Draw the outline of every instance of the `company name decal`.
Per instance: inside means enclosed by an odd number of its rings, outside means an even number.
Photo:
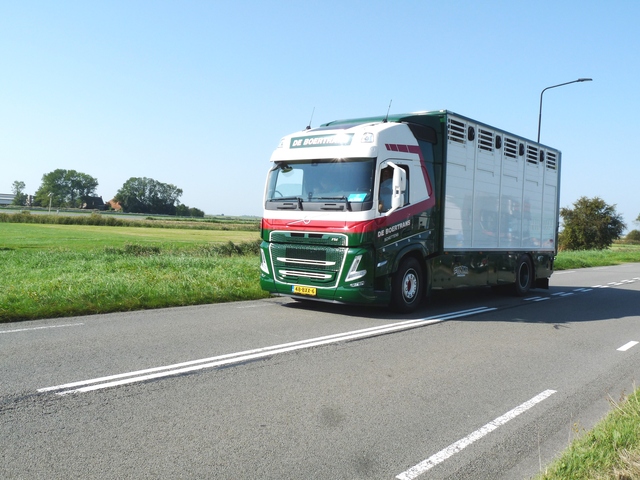
[[[464,277],[468,275],[469,271],[467,266],[455,266],[453,270],[454,275],[457,277]]]
[[[290,148],[304,148],[311,147],[334,146],[341,146],[350,145],[352,140],[353,134],[330,134],[328,135],[323,135],[299,137],[292,138],[290,142]]]
[[[395,233],[407,227],[411,226],[411,218],[402,222],[393,225],[383,229],[380,229],[377,233],[378,238],[384,237]]]

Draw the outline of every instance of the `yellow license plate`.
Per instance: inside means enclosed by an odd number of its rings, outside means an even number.
[[[292,293],[295,294],[311,296],[316,296],[317,290],[315,287],[309,287],[297,285],[292,286]]]

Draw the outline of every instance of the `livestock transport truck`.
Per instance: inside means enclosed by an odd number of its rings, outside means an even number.
[[[271,157],[272,166],[266,182],[261,233],[261,288],[274,294],[337,303],[387,305],[400,312],[412,312],[432,290],[489,285],[510,288],[517,295],[524,295],[532,288],[548,288],[557,249],[561,152],[554,149],[446,110],[336,121],[284,137]]]

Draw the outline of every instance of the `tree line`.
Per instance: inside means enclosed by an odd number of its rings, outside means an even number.
[[[200,217],[204,217],[204,212],[196,208],[181,204],[179,200],[184,191],[172,184],[165,183],[146,177],[131,177],[122,186],[113,198],[113,202],[117,202],[125,213],[161,214]],[[74,170],[58,169],[43,175],[41,184],[32,199],[31,205],[44,207],[67,208],[80,208],[91,204],[95,200],[98,180],[90,175]],[[26,186],[24,182],[18,180],[13,182],[12,191],[14,195],[13,205],[26,205],[30,198],[24,191]],[[110,204],[106,203],[106,208],[110,208]]]
[[[609,205],[599,197],[592,198],[582,197],[573,203],[573,208],[561,208],[560,212],[563,222],[563,228],[559,235],[558,246],[560,250],[599,250],[609,248],[615,240],[619,239],[627,226],[616,211],[615,205]],[[131,177],[119,189],[113,200],[119,204],[126,213],[162,214],[199,217],[204,217],[204,211],[181,204],[179,200],[183,192],[181,188],[146,177]],[[42,176],[42,185],[36,192],[33,202],[36,206],[70,207],[79,208],[89,198],[95,195],[98,182],[94,177],[74,170],[57,169]],[[24,192],[25,182],[15,181],[13,185],[14,205],[25,205],[28,197]],[[640,231],[632,230],[625,237],[626,241],[640,242]],[[636,223],[640,223],[640,215],[637,216]]]

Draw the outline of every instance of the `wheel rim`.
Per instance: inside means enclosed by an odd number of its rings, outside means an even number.
[[[411,303],[415,300],[419,285],[418,284],[418,277],[416,271],[412,269],[407,271],[403,279],[403,283],[402,288],[403,296],[407,303]]]

